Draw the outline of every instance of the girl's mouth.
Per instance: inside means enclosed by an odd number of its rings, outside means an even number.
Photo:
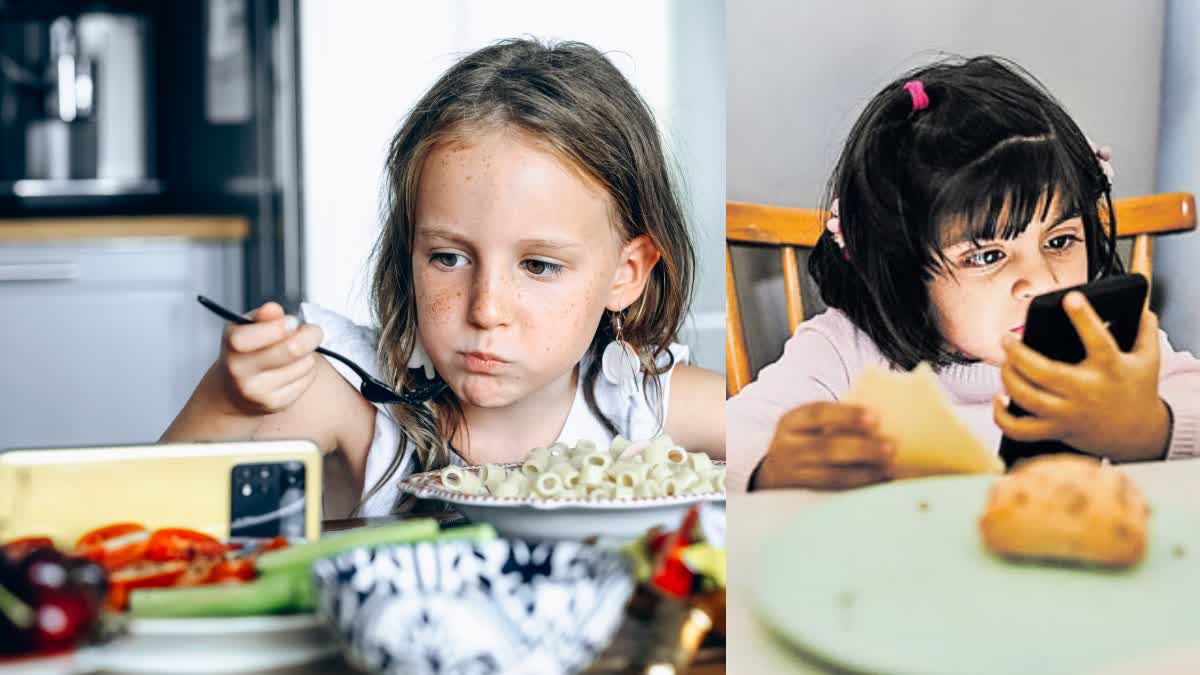
[[[464,366],[467,371],[472,373],[487,374],[494,373],[510,363],[494,354],[483,352],[466,352],[462,354],[464,361]]]
[[[1019,337],[1023,337],[1025,326],[1021,325],[1010,329],[1010,332],[1014,333]]]

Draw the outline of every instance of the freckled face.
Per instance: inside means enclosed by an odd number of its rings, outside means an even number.
[[[502,128],[472,136],[469,142],[442,145],[431,151],[424,164],[418,188],[412,265],[420,337],[437,370],[465,406],[504,407],[570,377],[591,341],[610,296],[623,248],[611,220],[609,197],[604,190],[520,131]]]
[[[957,243],[942,249],[950,263],[948,272],[936,276],[928,286],[943,338],[958,353],[998,366],[1003,359],[1002,337],[1007,333],[1021,338],[1029,305],[1037,295],[1084,283],[1088,280],[1084,224],[1079,216],[1063,218],[1056,204],[1052,204],[1045,219],[1036,217],[1016,239]]]

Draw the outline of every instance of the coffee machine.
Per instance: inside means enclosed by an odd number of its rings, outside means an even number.
[[[11,68],[25,68],[32,83],[22,89],[24,99],[33,99],[23,106],[24,118],[4,121],[24,126],[24,161],[17,175],[7,176],[17,197],[51,197],[56,195],[123,193],[140,190],[151,184],[152,118],[148,91],[151,80],[149,55],[150,23],[146,17],[130,14],[89,12],[27,23],[23,35],[27,43],[23,54],[33,63],[5,64]]]

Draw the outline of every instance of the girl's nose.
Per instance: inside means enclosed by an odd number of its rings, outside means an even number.
[[[501,275],[481,270],[475,281],[470,305],[469,318],[470,323],[478,328],[487,329],[505,325],[509,322],[511,302],[511,283]]]
[[[1045,257],[1039,255],[1032,258],[1018,270],[1018,275],[1013,285],[1013,297],[1020,300],[1029,300],[1039,295],[1056,290],[1059,286],[1059,281],[1053,267]]]

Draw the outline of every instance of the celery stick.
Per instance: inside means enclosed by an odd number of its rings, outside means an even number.
[[[434,539],[439,533],[437,521],[431,519],[415,519],[379,526],[355,529],[277,550],[264,553],[258,557],[256,564],[258,571],[263,574],[299,566],[306,569],[317,559],[357,548]]]
[[[356,530],[283,549],[262,554],[257,561],[260,577],[254,581],[241,584],[222,584],[196,587],[134,590],[130,596],[130,615],[139,618],[219,617],[307,612],[315,608],[315,591],[310,573],[311,563],[316,559],[357,548],[424,541],[487,541],[496,538],[496,531],[489,524],[476,524],[452,528],[439,532],[436,522],[431,519],[422,519]]]
[[[313,609],[313,598],[305,569],[293,573],[283,573],[266,576],[251,582],[236,584],[222,584],[181,588],[137,589],[130,594],[130,615],[139,618],[223,617],[304,612]]]

